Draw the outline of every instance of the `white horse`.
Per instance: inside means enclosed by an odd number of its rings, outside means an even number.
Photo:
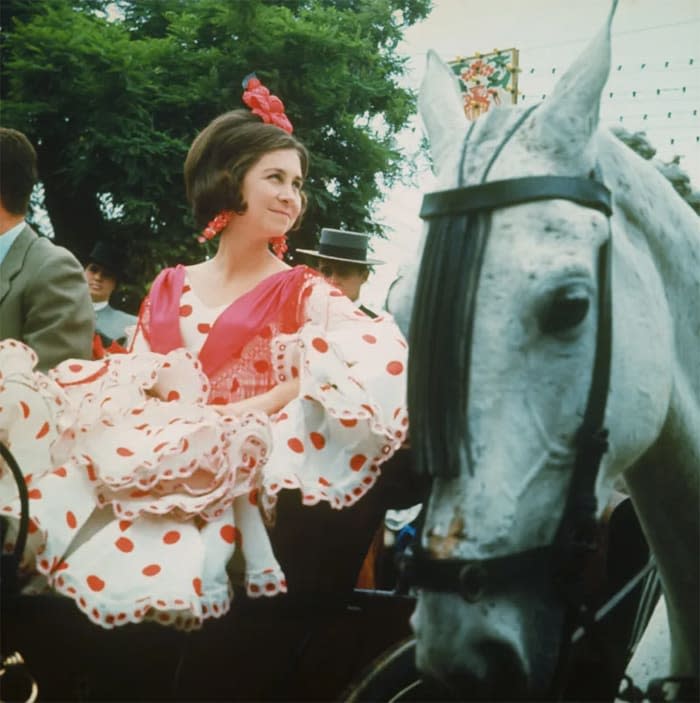
[[[565,606],[554,580],[561,563],[550,564],[550,545],[562,536],[565,507],[577,501],[570,491],[582,421],[596,403],[609,435],[599,468],[591,480],[591,516],[600,516],[619,476],[626,484],[659,569],[670,631],[669,670],[646,673],[698,678],[698,566],[700,443],[700,220],[657,171],[599,126],[599,100],[610,70],[610,29],[614,8],[605,27],[536,111],[518,108],[491,110],[468,130],[456,81],[450,69],[431,51],[418,100],[441,188],[454,194],[425,197],[422,215],[427,218],[421,269],[400,282],[408,292],[397,318],[413,305],[409,389],[413,445],[419,466],[435,477],[421,540],[423,578],[413,619],[419,669],[475,699],[543,695],[550,689],[565,631]],[[464,200],[487,198],[487,191],[456,188],[532,176],[564,176],[539,199],[534,194],[543,179],[522,186],[527,197],[518,198],[515,180],[501,186],[492,203],[474,211]],[[606,370],[606,305],[610,299],[611,327],[609,374]],[[607,215],[601,183],[611,192],[611,218]],[[457,576],[429,576],[455,563]],[[610,270],[612,295],[601,292]],[[402,290],[393,290],[393,301],[403,299]],[[574,195],[560,190],[570,182]],[[610,268],[602,260],[609,247]]]

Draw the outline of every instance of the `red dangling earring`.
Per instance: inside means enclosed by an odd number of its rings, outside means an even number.
[[[202,234],[198,236],[198,242],[203,243],[215,237],[231,222],[232,212],[228,211],[222,211],[213,218],[207,225]]]
[[[286,235],[280,235],[282,236],[271,238],[270,243],[273,250],[278,259],[283,260],[285,254],[288,250],[287,237]]]

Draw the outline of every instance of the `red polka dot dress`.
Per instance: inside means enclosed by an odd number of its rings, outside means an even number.
[[[232,593],[230,567],[233,552],[240,549],[245,565],[244,583],[250,596],[274,595],[287,589],[284,576],[273,554],[258,505],[271,506],[282,487],[299,489],[306,505],[325,500],[338,509],[355,503],[375,484],[381,465],[405,439],[407,427],[405,400],[406,344],[390,316],[371,319],[309,269],[300,266],[265,280],[249,295],[225,308],[207,309],[190,289],[182,266],[162,272],[142,310],[133,351],[96,361],[68,360],[46,374],[33,371],[37,356],[20,341],[0,341],[0,433],[6,434],[30,489],[31,522],[24,566],[37,572],[36,582],[71,597],[92,621],[107,628],[148,619],[189,629],[228,610]],[[253,411],[240,416],[220,415],[215,406],[259,394],[292,376],[300,378],[300,395],[273,417]],[[8,469],[0,464],[0,514],[10,517],[13,529],[19,516],[17,491]],[[10,528],[5,548],[11,547],[15,532]]]

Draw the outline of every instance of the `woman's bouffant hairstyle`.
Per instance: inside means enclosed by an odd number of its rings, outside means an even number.
[[[242,196],[242,185],[246,173],[264,155],[274,150],[295,149],[299,155],[302,173],[305,178],[308,170],[308,151],[296,138],[274,125],[263,123],[260,118],[247,110],[239,109],[222,114],[216,118],[196,137],[189,150],[184,167],[184,175],[187,198],[192,207],[197,226],[204,227],[218,214],[223,211],[245,212],[246,206]],[[302,211],[291,229],[298,227],[306,205],[306,195],[302,192]]]

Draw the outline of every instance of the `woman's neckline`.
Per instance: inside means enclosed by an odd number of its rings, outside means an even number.
[[[227,308],[231,303],[224,303],[219,305],[213,306],[208,304],[204,301],[201,298],[196,292],[193,286],[186,268],[185,266],[185,273],[184,282],[187,287],[188,285],[188,292],[192,294],[197,300],[199,304],[208,310],[215,312],[220,312]]]
[[[205,302],[197,293],[193,285],[186,266],[182,265],[184,270],[184,283],[189,286],[189,290],[202,306],[211,311],[221,312],[229,307],[265,283],[276,277],[289,274],[299,266],[293,266],[274,272],[263,278],[250,288],[242,293],[232,300],[218,305],[211,305]]]

